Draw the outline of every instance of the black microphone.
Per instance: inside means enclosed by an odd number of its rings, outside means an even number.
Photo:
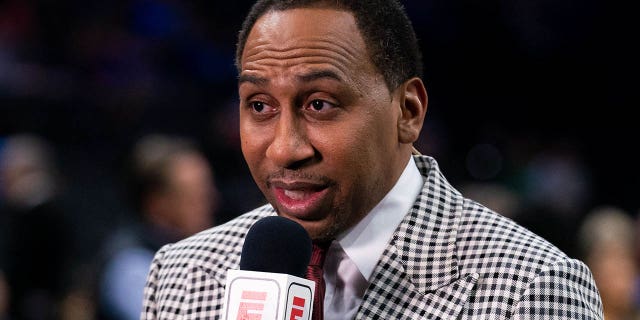
[[[245,270],[276,273],[284,273],[303,278],[305,277],[307,267],[311,256],[312,248],[312,242],[306,230],[298,223],[289,219],[277,216],[269,216],[258,221],[251,227],[246,236],[242,251],[240,265],[240,270]]]
[[[267,320],[284,319],[311,319],[312,309],[312,303],[314,296],[315,282],[305,279],[306,270],[311,257],[312,247],[311,239],[305,229],[299,224],[292,220],[277,216],[270,216],[258,220],[249,230],[246,236],[241,255],[240,270],[228,270],[225,291],[225,301],[223,319],[230,320],[249,318],[258,318]]]

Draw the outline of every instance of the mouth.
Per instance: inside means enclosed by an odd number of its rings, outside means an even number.
[[[301,220],[316,220],[323,217],[320,208],[329,191],[328,185],[310,182],[294,181],[287,182],[283,181],[270,181],[270,188],[274,193],[280,212],[286,214]]]

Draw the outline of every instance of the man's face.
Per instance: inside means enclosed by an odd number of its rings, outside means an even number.
[[[269,12],[258,20],[249,34],[241,59],[241,71],[239,81],[240,111],[240,131],[243,155],[258,186],[280,215],[298,222],[307,230],[313,239],[330,239],[357,223],[381,200],[397,180],[408,160],[408,156],[398,139],[398,119],[401,115],[398,94],[389,91],[382,76],[372,63],[352,13],[330,9],[306,8]]]
[[[217,207],[218,192],[214,182],[210,166],[204,157],[195,153],[185,153],[173,157],[166,170],[167,186],[159,192],[153,193],[150,197],[151,213],[172,228],[182,237],[191,235],[210,227],[213,223],[214,214]]]

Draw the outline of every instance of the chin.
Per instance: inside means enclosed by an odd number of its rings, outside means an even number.
[[[334,223],[327,221],[316,221],[302,220],[290,215],[278,213],[279,216],[287,218],[292,220],[300,224],[308,233],[310,238],[315,241],[319,240],[320,241],[327,240],[335,238],[335,232]]]
[[[318,219],[303,219],[294,215],[285,212],[276,207],[277,213],[280,216],[293,220],[303,226],[313,241],[326,241],[335,239],[338,235],[346,229],[346,221],[342,221],[336,218],[336,216],[331,214]]]
[[[317,241],[328,241],[333,240],[343,231],[342,224],[339,222],[331,220],[332,221],[323,221],[307,223],[303,223],[303,227],[307,230],[312,240]]]

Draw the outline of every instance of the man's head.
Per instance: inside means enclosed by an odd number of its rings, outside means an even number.
[[[343,10],[351,13],[354,17],[359,30],[366,44],[371,60],[383,76],[390,90],[395,89],[399,84],[412,77],[422,77],[422,57],[414,30],[401,4],[396,0],[335,0],[331,1],[323,0],[259,0],[253,7],[243,23],[238,40],[236,56],[236,64],[240,72],[242,55],[247,38],[256,21],[267,12],[301,8],[329,8]]]
[[[172,232],[177,236],[182,237],[190,235],[212,226],[215,208],[217,204],[217,190],[213,179],[211,167],[206,159],[190,141],[176,137],[161,135],[150,135],[141,139],[135,146],[132,154],[131,175],[134,201],[136,208],[146,221],[156,226]]]
[[[400,6],[391,0],[377,5],[366,2],[351,4],[334,1],[304,1],[293,4],[265,1],[257,4],[245,22],[245,31],[241,31],[238,52],[240,111],[240,130],[243,153],[258,186],[280,215],[301,223],[314,239],[329,239],[355,225],[379,202],[395,183],[409,160],[412,143],[418,138],[426,110],[427,97],[423,83],[418,77],[419,61],[413,61],[412,68],[402,61],[420,57],[400,52],[405,49],[385,42],[388,38],[371,35],[373,25],[385,26],[378,32],[401,33],[398,38],[411,38],[416,52],[415,37],[409,23]],[[394,23],[385,20],[390,12],[398,13],[400,17],[393,17]],[[403,25],[403,30],[390,30]],[[406,56],[399,59],[395,54]]]

